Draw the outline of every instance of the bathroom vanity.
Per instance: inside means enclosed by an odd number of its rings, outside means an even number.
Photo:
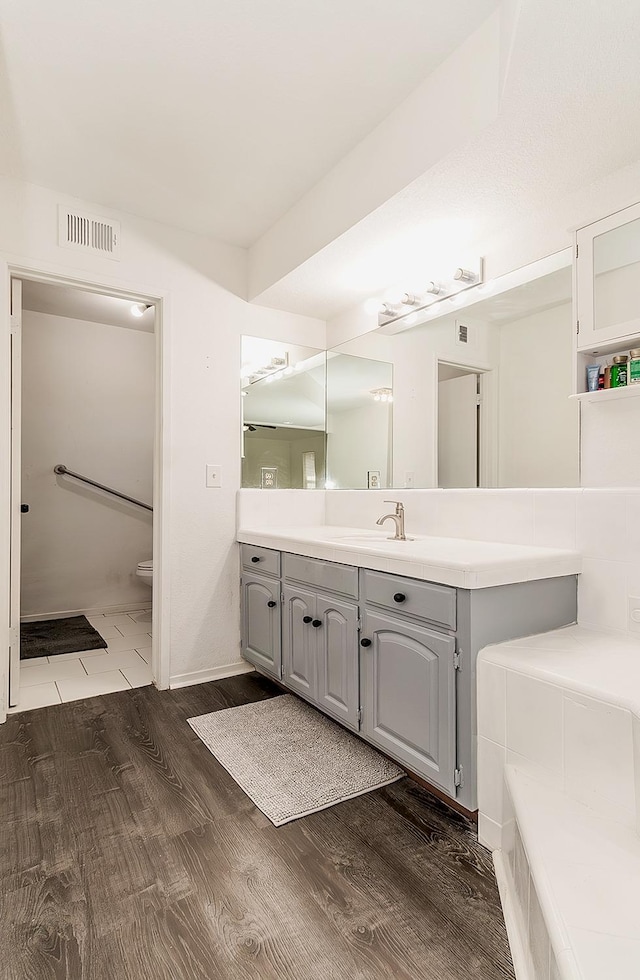
[[[241,529],[242,597],[242,655],[251,664],[356,733],[469,811],[476,810],[476,698],[475,665],[478,652],[485,644],[553,629],[576,621],[576,576],[580,569],[580,556],[570,551],[455,539],[420,537],[406,541],[389,541],[384,533],[324,526],[311,528]]]

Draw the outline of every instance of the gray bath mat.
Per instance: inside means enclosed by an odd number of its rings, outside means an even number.
[[[284,695],[192,718],[187,721],[207,747],[262,812],[277,826],[394,782],[406,773],[358,738],[293,695]]]
[[[25,660],[39,657],[106,648],[108,644],[99,633],[91,625],[84,615],[66,618],[24,623],[20,627],[20,659]]]

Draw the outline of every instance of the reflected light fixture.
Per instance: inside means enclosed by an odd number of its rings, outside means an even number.
[[[391,388],[385,387],[375,389],[371,389],[370,393],[375,401],[389,403],[393,402],[393,392]]]
[[[151,304],[137,303],[131,306],[130,312],[134,317],[139,318],[143,316],[147,310],[151,308]]]
[[[460,267],[458,267],[454,273],[453,280],[470,284],[478,282],[479,276],[473,272]]]

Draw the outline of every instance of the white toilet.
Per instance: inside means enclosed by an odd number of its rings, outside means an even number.
[[[152,587],[153,579],[153,560],[146,560],[138,563],[136,569],[136,575],[150,587]]]

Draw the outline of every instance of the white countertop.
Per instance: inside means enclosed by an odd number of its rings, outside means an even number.
[[[581,555],[575,551],[463,539],[406,534],[413,540],[401,541],[388,540],[390,532],[338,526],[321,525],[309,527],[292,526],[244,527],[237,530],[237,538],[240,542],[319,559],[398,574],[466,589],[476,589],[539,579],[577,574],[581,571]]]

